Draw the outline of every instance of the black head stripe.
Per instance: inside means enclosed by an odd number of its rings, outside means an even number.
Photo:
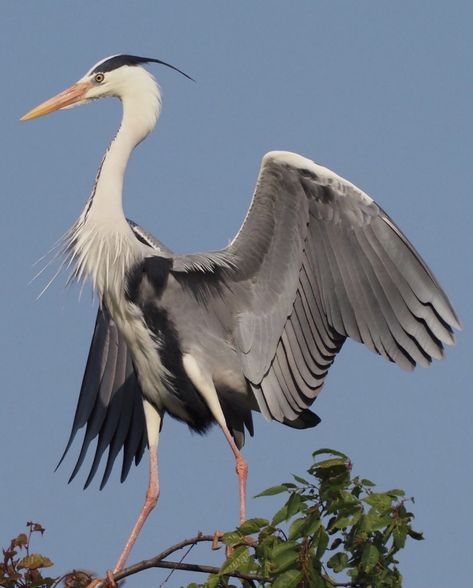
[[[168,67],[180,73],[189,79],[193,81],[195,80],[177,68],[167,63],[157,59],[130,55],[116,55],[106,60],[99,64],[90,72],[91,74],[98,73],[105,73],[114,70],[123,66],[135,66],[151,62],[160,64]]]

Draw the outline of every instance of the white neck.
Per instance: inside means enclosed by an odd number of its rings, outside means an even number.
[[[160,94],[156,83],[150,74],[140,68],[133,68],[138,75],[134,85],[120,96],[123,108],[123,115],[120,128],[105,155],[97,176],[95,186],[88,205],[84,211],[89,218],[105,218],[109,222],[119,222],[125,220],[122,204],[123,180],[129,158],[134,149],[155,127],[160,111]]]
[[[93,191],[81,215],[69,233],[66,241],[67,255],[74,264],[74,278],[81,280],[87,277],[91,278],[94,287],[103,295],[110,290],[116,293],[123,287],[123,278],[126,271],[142,253],[142,248],[128,225],[122,206],[123,182],[128,160],[133,150],[155,127],[160,110],[160,96],[158,86],[150,74],[141,68],[129,68],[134,77],[133,84],[128,83],[125,90],[119,94],[123,107],[123,115],[120,129],[108,149],[100,166]]]

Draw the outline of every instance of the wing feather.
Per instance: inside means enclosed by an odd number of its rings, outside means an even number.
[[[240,354],[244,374],[249,381],[263,416],[284,422],[293,421],[313,402],[323,384],[328,370],[347,337],[355,339],[404,369],[411,369],[417,365],[426,366],[443,355],[443,346],[454,343],[453,329],[461,329],[460,322],[447,297],[421,257],[395,224],[372,199],[347,180],[303,157],[285,152],[271,152],[264,157],[252,203],[241,229],[228,247],[207,263],[214,268],[226,262],[222,280],[228,288],[225,296],[235,345]],[[202,267],[183,260],[179,264],[189,272],[202,271]]]
[[[84,461],[91,443],[97,439],[93,462],[84,487],[88,486],[96,474],[103,455],[108,451],[107,460],[100,488],[102,489],[108,480],[117,456],[123,448],[121,481],[125,481],[134,460],[137,465],[142,457],[147,444],[146,428],[142,398],[142,392],[137,379],[131,356],[124,339],[111,318],[104,305],[98,311],[92,340],[70,436],[58,465],[62,463],[80,429],[86,426],[86,430],[79,455],[69,481],[75,477]],[[140,241],[167,257],[171,256],[172,252],[133,222],[129,221],[130,225],[136,236]]]
[[[405,369],[427,365],[443,356],[443,347],[454,343],[453,329],[461,329],[460,322],[447,297],[421,257],[395,224],[372,199],[347,180],[303,157],[285,152],[271,152],[264,157],[251,205],[241,229],[228,247],[222,251],[176,256],[137,225],[131,225],[138,239],[172,261],[172,271],[182,285],[188,284],[208,312],[213,312],[239,356],[243,373],[265,418],[277,420],[296,427],[314,426],[320,419],[307,410],[319,393],[329,369],[347,337],[352,338]],[[132,460],[139,461],[146,443],[141,393],[130,357],[110,319],[99,312],[81,394],[67,451],[78,429],[87,424],[85,439],[74,475],[79,467],[91,440],[98,436],[98,445],[87,484],[93,478],[102,455],[108,446],[109,452],[102,485],[106,483],[117,454],[123,446],[122,480],[127,476]],[[243,441],[243,421],[237,426],[240,445]],[[232,413],[232,400],[226,397],[226,412]],[[122,380],[121,394],[116,393]]]

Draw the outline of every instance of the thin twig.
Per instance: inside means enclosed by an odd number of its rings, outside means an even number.
[[[191,544],[182,556],[178,563],[181,564],[190,552],[195,546],[196,545],[195,543]],[[173,568],[160,585],[159,588],[162,588],[168,581],[174,572],[176,570],[174,569]]]
[[[157,567],[156,563],[160,562],[170,555],[189,545],[194,545],[201,542],[211,542],[215,539],[213,535],[204,535],[199,532],[197,536],[189,539],[185,539],[163,551],[154,557],[146,560],[143,560],[126,568],[114,575],[115,580],[118,581],[128,576],[153,567]]]
[[[187,555],[189,549],[179,561],[164,561],[168,556],[190,545],[190,549],[198,543],[205,542],[213,543],[215,535],[204,535],[200,532],[196,537],[185,539],[163,551],[154,557],[134,564],[113,575],[114,580],[117,582],[127,577],[138,573],[147,569],[156,568],[204,573],[216,575],[220,573],[220,567],[198,564],[185,563],[181,560]],[[268,579],[260,575],[234,571],[224,575],[248,581],[252,586],[256,586],[254,582],[260,582]],[[332,583],[333,588],[356,588],[362,586],[360,583],[345,582],[347,583]]]
[[[117,582],[127,577],[147,569],[154,568],[160,568],[178,570],[192,571],[213,574],[217,574],[221,571],[219,567],[195,564],[186,564],[181,562],[163,561],[171,554],[187,546],[193,546],[198,543],[203,542],[208,542],[212,543],[214,540],[214,535],[204,535],[199,533],[196,537],[184,540],[166,549],[156,556],[152,558],[139,562],[128,567],[114,575],[114,578]],[[262,576],[237,572],[236,571],[226,575],[250,581],[259,581],[264,580]]]
[[[152,566],[148,566],[145,568],[140,569],[128,574],[137,573],[149,567],[154,567],[168,569],[173,569],[211,574],[219,574],[221,568],[207,565],[181,563],[170,561],[158,561]],[[260,581],[264,580],[263,576],[235,571],[224,575],[251,581]]]

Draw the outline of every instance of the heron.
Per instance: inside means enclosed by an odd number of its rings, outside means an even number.
[[[313,427],[321,421],[310,408],[323,386],[328,371],[348,336],[407,371],[443,358],[444,346],[454,344],[454,331],[462,328],[453,306],[425,262],[388,214],[368,195],[343,177],[303,156],[281,150],[264,154],[249,210],[235,238],[223,250],[183,255],[174,253],[137,224],[126,218],[122,204],[124,177],[131,151],[153,131],[161,111],[161,90],[146,64],[161,64],[189,77],[177,68],[158,59],[120,54],[100,60],[72,86],[28,112],[22,121],[106,97],[117,97],[122,103],[122,121],[101,162],[92,191],[78,219],[64,237],[63,254],[75,281],[90,281],[99,299],[98,313],[70,437],[63,458],[80,428],[87,427],[72,478],[77,474],[91,442],[97,439],[94,459],[85,486],[89,486],[103,456],[107,455],[101,488],[106,484],[118,453],[123,452],[121,481],[125,481],[134,460],[138,465],[147,446],[149,451],[149,480],[145,501],[113,572],[122,569],[148,515],[159,498],[158,443],[165,413],[187,424],[194,432],[205,433],[212,424],[218,424],[234,455],[239,482],[240,522],[245,520],[247,464],[241,452],[246,431],[253,437],[252,412],[260,412],[266,419],[299,429]]]

